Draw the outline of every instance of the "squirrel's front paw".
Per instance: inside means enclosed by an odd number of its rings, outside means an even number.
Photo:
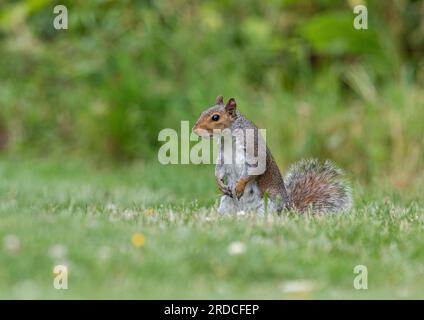
[[[225,186],[221,189],[221,192],[225,195],[230,196],[228,197],[233,197],[233,193],[230,188],[231,187]]]
[[[246,185],[242,182],[240,182],[238,183],[237,184],[235,188],[235,197],[236,195],[237,199],[240,199],[241,198],[244,192],[245,188]]]
[[[222,182],[222,180],[218,180],[218,186],[220,191],[225,195],[230,196],[228,197],[233,197],[232,191],[231,191],[230,187],[229,187]]]

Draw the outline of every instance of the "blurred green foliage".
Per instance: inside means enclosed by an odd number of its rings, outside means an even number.
[[[261,128],[266,128],[269,144],[282,168],[302,157],[330,158],[364,182],[381,181],[382,176],[399,189],[422,185],[424,148],[423,128],[424,110],[424,2],[409,0],[368,1],[290,0],[256,1],[182,1],[114,1],[110,0],[76,1],[23,0],[0,1],[0,153],[67,154],[120,163],[137,159],[151,160],[156,158],[158,132],[165,127],[179,129],[181,120],[195,121],[201,110],[212,104],[216,95],[235,96],[241,110]],[[354,30],[353,25],[353,6],[362,3],[368,7],[369,30]],[[67,5],[69,15],[69,30],[53,29],[53,7],[58,4]]]

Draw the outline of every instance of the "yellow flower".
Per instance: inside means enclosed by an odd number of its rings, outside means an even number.
[[[149,208],[145,210],[144,213],[145,216],[151,216],[155,214],[155,213],[154,209],[150,208]]]
[[[144,246],[145,240],[145,236],[139,233],[134,233],[131,239],[133,245],[138,248]]]

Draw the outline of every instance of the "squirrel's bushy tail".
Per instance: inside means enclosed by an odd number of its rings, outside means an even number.
[[[328,160],[322,163],[315,159],[306,159],[293,164],[289,169],[284,179],[290,202],[290,206],[296,210],[301,211],[311,210],[314,212],[332,212],[345,211],[350,209],[352,205],[352,197],[350,185],[343,177],[343,171],[335,166]]]

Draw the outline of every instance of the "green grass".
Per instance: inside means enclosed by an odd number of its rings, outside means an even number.
[[[249,215],[239,216],[219,216],[213,208],[218,195],[212,177],[213,167],[134,165],[124,169],[98,168],[75,162],[23,161],[3,159],[0,163],[0,298],[42,298],[63,299],[86,298],[256,298],[260,299],[309,298],[424,298],[424,214],[423,201],[404,201],[401,196],[392,200],[381,192],[356,187],[356,209],[349,214],[318,216],[285,214],[262,217]],[[54,290],[52,268],[57,264],[66,264],[69,268],[68,290]],[[355,290],[353,268],[357,265],[368,266],[368,290]],[[145,242],[142,247],[134,247],[130,238],[136,233],[144,234]],[[229,248],[233,242],[241,242],[246,250],[238,255],[231,254]],[[295,292],[286,289],[294,286],[293,281],[303,281],[299,291]],[[18,246],[7,244],[11,234],[20,241]]]

